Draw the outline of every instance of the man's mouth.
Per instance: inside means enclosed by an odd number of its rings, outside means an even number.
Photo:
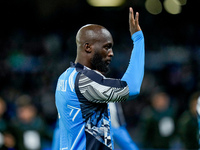
[[[109,65],[111,62],[111,60],[107,60],[106,63]]]

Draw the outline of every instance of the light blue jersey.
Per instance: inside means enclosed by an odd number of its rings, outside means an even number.
[[[73,64],[59,77],[56,90],[56,105],[59,115],[60,143],[60,150],[107,150],[114,149],[113,144],[110,127],[111,126],[110,119],[110,115],[108,103],[111,102],[122,102],[127,100],[129,96],[133,96],[138,94],[141,86],[144,72],[144,40],[143,35],[141,30],[132,35],[132,39],[134,40],[134,48],[132,54],[130,63],[128,68],[122,79],[123,80],[107,78],[98,72],[90,69],[78,63],[77,64]],[[133,68],[132,64],[139,66]],[[135,63],[135,61],[139,61],[142,63]],[[134,80],[139,80],[137,82]]]

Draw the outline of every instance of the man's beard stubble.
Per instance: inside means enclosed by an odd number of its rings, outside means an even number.
[[[99,71],[104,74],[108,73],[110,70],[110,69],[107,63],[103,61],[102,60],[101,54],[100,56],[98,53],[95,53],[92,59],[91,60],[92,68],[95,70]]]

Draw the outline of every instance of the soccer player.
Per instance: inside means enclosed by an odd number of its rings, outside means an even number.
[[[139,95],[144,73],[144,39],[143,34],[139,25],[139,13],[137,13],[134,19],[133,8],[130,8],[129,13],[129,26],[132,39],[134,43],[134,47],[131,54],[130,62],[126,71],[121,79],[115,79],[107,78],[103,75],[109,70],[109,65],[114,55],[112,48],[113,46],[113,41],[112,36],[108,30],[103,26],[92,24],[86,25],[80,28],[76,36],[77,50],[77,56],[75,62],[64,72],[60,76],[57,83],[56,94],[56,106],[58,111],[59,119],[60,141],[60,149],[63,150],[90,150],[109,150],[114,149],[113,144],[110,127],[111,125],[110,121],[109,102],[121,102],[126,101],[129,97]]]

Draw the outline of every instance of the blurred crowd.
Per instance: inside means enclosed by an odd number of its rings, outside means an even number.
[[[25,150],[50,150],[53,133],[57,117],[54,94],[57,80],[60,74],[70,65],[70,61],[74,61],[76,55],[75,36],[76,32],[71,32],[67,37],[57,32],[51,32],[44,35],[30,34],[21,30],[18,30],[5,38],[0,40],[1,51],[0,58],[0,81],[1,85],[0,90],[0,149]],[[200,48],[198,45],[163,45],[156,50],[146,47],[146,59],[145,74],[141,90],[141,94],[135,99],[122,104],[128,129],[133,139],[140,149],[198,149],[198,127],[196,115],[196,105],[199,94],[200,86]],[[132,43],[128,36],[122,35],[117,37],[114,35],[115,44],[114,51],[115,55],[111,64],[111,70],[108,76],[110,77],[121,78],[126,69],[129,59],[132,47]]]

